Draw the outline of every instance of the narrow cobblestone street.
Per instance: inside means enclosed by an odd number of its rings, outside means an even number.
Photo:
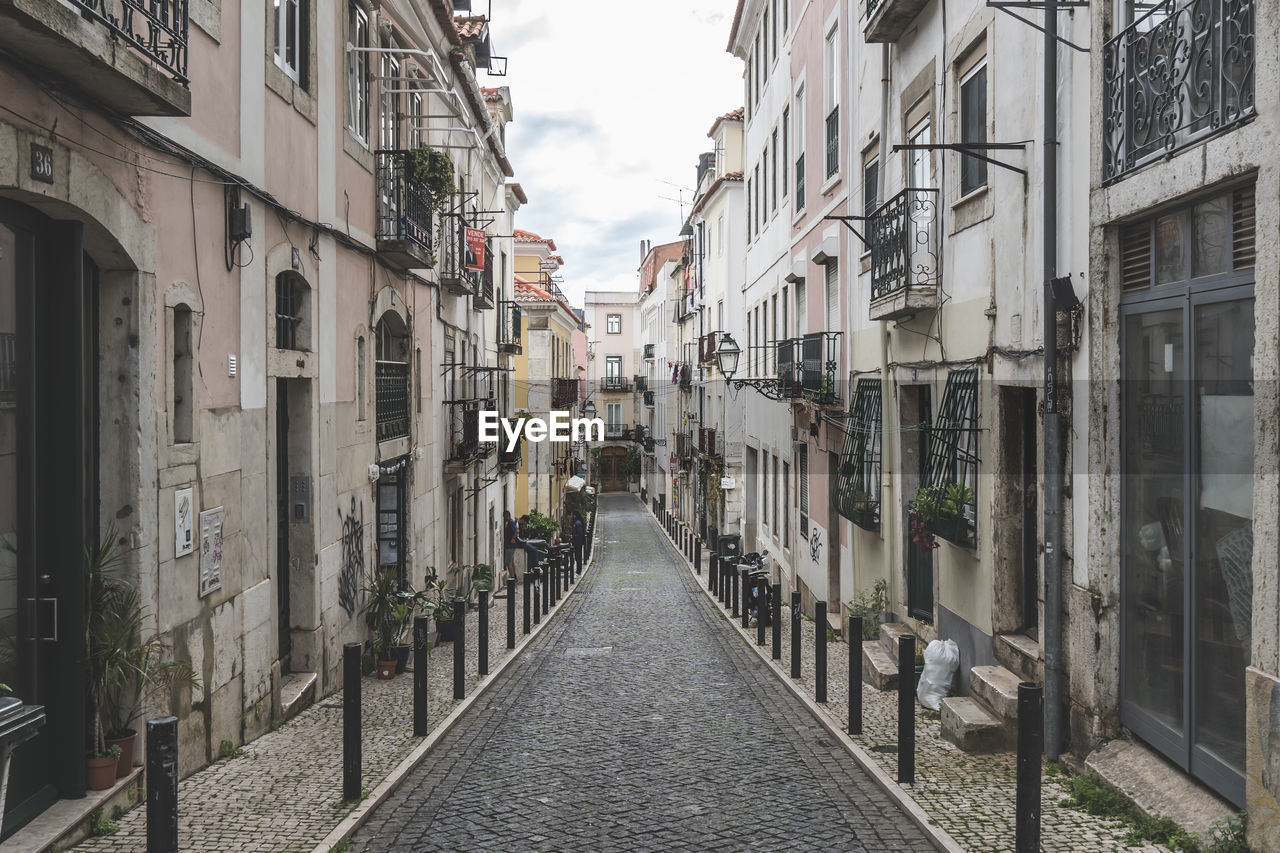
[[[603,496],[601,508],[605,540],[597,544],[597,566],[554,625],[442,741],[354,837],[354,850],[491,850],[824,849],[919,852],[933,847],[740,640],[717,624],[718,618],[651,518],[633,497]]]

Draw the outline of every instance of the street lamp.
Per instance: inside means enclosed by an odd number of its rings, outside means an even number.
[[[583,416],[589,419],[594,419],[597,414],[597,409],[594,403],[591,399],[587,399],[582,406],[582,412]]]
[[[715,354],[720,371],[727,379],[731,379],[736,372],[741,350],[734,340],[731,334],[722,331]]]

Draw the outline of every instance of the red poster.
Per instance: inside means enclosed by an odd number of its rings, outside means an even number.
[[[468,270],[483,271],[485,266],[486,232],[481,228],[466,227],[465,232],[465,242],[466,250],[465,265]]]

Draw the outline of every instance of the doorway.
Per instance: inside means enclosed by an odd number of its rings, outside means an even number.
[[[841,527],[842,519],[838,511],[830,484],[834,483],[839,464],[839,453],[828,451],[827,456],[827,467],[825,475],[829,486],[822,492],[828,496],[828,517],[827,521],[828,543],[827,551],[828,569],[828,592],[827,597],[828,613],[839,615],[842,600],[841,581]]]
[[[1032,386],[998,386],[998,475],[993,485],[993,532],[996,554],[995,583],[998,613],[993,613],[993,629],[998,633],[1023,633],[1038,644],[1039,604],[1041,589],[1038,486],[1039,442],[1038,391]]]
[[[311,380],[277,378],[275,385],[275,444],[277,569],[276,573],[278,657],[282,673],[313,670],[317,651],[310,639],[319,621],[314,607],[315,589],[313,525],[311,512]]]
[[[628,486],[625,470],[625,462],[627,454],[626,448],[614,446],[602,448],[600,457],[601,463],[601,486],[603,491],[625,491]]]
[[[901,435],[903,484],[900,497],[903,502],[902,517],[909,518],[907,503],[927,478],[928,452],[932,420],[930,386],[903,386],[900,398],[900,423],[904,425]],[[907,556],[906,565],[907,612],[909,616],[928,623],[934,621],[934,578],[933,551],[922,548],[912,541],[908,524],[903,531]]]

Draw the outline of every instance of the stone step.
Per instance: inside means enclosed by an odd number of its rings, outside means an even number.
[[[892,623],[881,623],[879,627],[879,641],[881,646],[896,663],[898,658],[898,641],[900,636],[914,636],[911,630],[905,623],[896,622]]]
[[[886,691],[897,689],[899,681],[897,665],[880,644],[876,641],[862,641],[863,681],[878,690]]]
[[[1001,666],[973,666],[970,671],[970,695],[977,700],[1002,720],[1012,722],[1016,727],[1018,687],[1021,680],[1018,676]]]
[[[1037,683],[1044,683],[1044,670],[1041,647],[1037,640],[1021,633],[997,634],[993,644],[994,658],[1021,680]]]
[[[967,752],[980,753],[998,752],[1011,749],[1015,747],[1016,730],[996,718],[971,697],[947,697],[940,702],[942,737]]]
[[[287,721],[302,710],[311,705],[314,700],[317,677],[315,672],[285,674],[281,684],[281,722]]]

